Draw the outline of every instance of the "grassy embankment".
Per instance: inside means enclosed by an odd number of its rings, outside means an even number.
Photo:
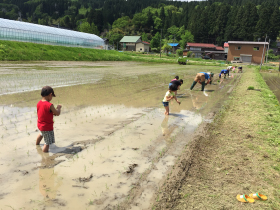
[[[110,50],[111,51],[85,48],[68,47],[47,45],[30,43],[23,42],[5,41],[0,41],[0,60],[5,61],[134,61],[145,62],[168,63],[177,63],[178,57],[168,56],[162,53],[162,58],[159,57],[159,54],[144,54],[132,52],[121,52]],[[220,66],[224,66],[225,61],[213,61],[198,59],[190,59],[192,60],[187,64],[192,65],[199,65]]]
[[[279,103],[275,96],[264,81],[260,73],[254,66],[250,68],[246,68],[238,85],[235,89],[230,98],[225,104],[221,112],[209,126],[206,132],[206,136],[198,141],[191,157],[192,163],[184,180],[180,181],[182,185],[178,190],[179,199],[173,198],[174,192],[171,194],[166,190],[168,195],[164,196],[155,203],[155,209],[164,209],[163,206],[168,206],[175,210],[190,209],[280,209],[280,134],[280,110]],[[237,194],[248,194],[258,192],[268,196],[268,201],[256,201],[253,204],[241,203],[235,199]],[[256,89],[261,89],[261,91],[253,90],[247,90],[248,86],[252,86]],[[159,197],[165,193],[159,193]]]

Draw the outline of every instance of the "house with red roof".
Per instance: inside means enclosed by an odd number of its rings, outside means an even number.
[[[226,54],[223,47],[214,45],[215,44],[203,43],[188,43],[186,44],[186,48],[184,51],[184,55],[185,57],[190,50],[193,54],[195,58],[200,58],[205,55],[208,55],[210,58],[218,60],[224,60],[226,55]]]

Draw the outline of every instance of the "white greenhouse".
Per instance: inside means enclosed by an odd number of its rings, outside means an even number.
[[[0,18],[0,40],[5,40],[16,41],[37,43],[41,44],[56,45],[72,47],[82,47],[100,49],[104,49],[105,45],[103,39],[93,34],[91,34],[69,30],[30,23],[11,20],[4,19]]]

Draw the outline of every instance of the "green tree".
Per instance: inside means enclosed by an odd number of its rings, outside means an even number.
[[[93,34],[94,34],[98,35],[99,33],[99,32],[97,28],[94,24],[95,23],[89,24],[88,22],[84,22],[80,24],[78,28],[79,31],[82,32]]]
[[[112,26],[112,28],[116,28],[123,29],[130,25],[131,20],[130,19],[128,16],[124,16],[120,18],[119,18],[116,20],[114,22]]]
[[[163,45],[161,50],[167,53],[165,54],[168,55],[168,51],[169,53],[172,49],[172,47],[168,44],[168,40],[163,40]]]
[[[165,20],[166,15],[165,17],[165,11],[164,7],[161,7],[160,11],[160,15],[159,17],[164,23]]]
[[[262,4],[259,10],[259,19],[256,26],[256,30],[258,33],[259,37],[265,37],[266,34],[269,33],[270,25],[271,10],[270,9],[268,3],[267,4],[266,2]]]
[[[181,36],[180,47],[183,49],[185,49],[187,41],[188,42],[194,42],[194,37],[190,31],[186,30],[184,34]]]
[[[135,14],[132,20],[132,22],[134,25],[136,30],[138,30],[142,29],[142,26],[145,26],[147,22],[147,16],[141,13],[136,13],[138,14]]]
[[[150,43],[151,48],[155,48],[159,49],[160,47],[160,42],[161,36],[159,32],[158,31],[152,39]]]
[[[109,31],[111,32],[108,34],[107,35],[108,40],[109,38],[109,43],[112,45],[114,45],[115,49],[118,45],[119,41],[123,38],[124,34],[125,33],[121,30],[117,28],[115,28]]]
[[[141,35],[142,41],[144,41],[148,42],[148,40],[149,42],[148,37],[146,33],[144,33]]]
[[[271,40],[276,40],[278,35],[279,35],[280,27],[280,19],[279,8],[280,7],[276,6],[275,5],[274,10],[271,16],[270,21],[270,25],[269,36]]]

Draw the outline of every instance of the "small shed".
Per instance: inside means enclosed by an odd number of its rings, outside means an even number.
[[[121,42],[123,46],[123,50],[126,51],[136,51],[136,46],[138,43],[142,43],[141,36],[125,36],[120,40],[120,44]]]
[[[150,43],[148,42],[143,41],[141,42],[136,44],[136,51],[139,52],[149,52],[150,50]]]

